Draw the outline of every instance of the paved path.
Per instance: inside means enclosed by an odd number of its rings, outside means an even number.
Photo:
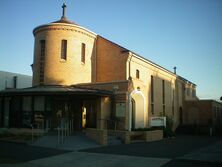
[[[217,137],[199,136],[182,136],[182,135],[174,138],[162,139],[164,140],[154,142],[144,143],[122,144],[123,145],[110,146],[95,148],[82,150],[80,151],[95,153],[117,154],[120,155],[140,156],[145,157],[164,158],[168,158],[172,159],[183,156],[187,154],[202,148],[206,146],[208,146],[222,140],[222,138]]]
[[[70,167],[74,166],[79,167],[93,167],[91,166],[100,167],[139,167],[159,167],[165,164],[170,161],[169,159],[149,158],[141,157],[118,155],[113,155],[92,153],[76,152],[71,152],[73,153],[68,153],[61,155],[55,156],[48,158],[41,159],[28,162],[24,164],[20,164],[6,165],[3,167]]]
[[[90,148],[100,147],[102,146],[98,144],[94,141],[88,138],[82,133],[77,133],[73,135],[71,135],[69,136],[64,139],[64,142],[65,143],[61,144],[61,137],[60,140],[60,144],[58,144],[58,136],[54,135],[48,135],[44,136],[38,140],[34,143],[31,145],[36,146],[38,146],[47,148],[51,148],[63,150],[77,151],[78,150]]]
[[[60,154],[65,154],[63,153],[71,152],[66,150],[61,150],[49,148],[37,147],[30,146],[25,144],[21,144],[8,142],[4,142],[0,141],[0,158],[5,159],[10,159],[18,161],[23,161],[21,162],[28,161],[43,158]],[[0,166],[1,167],[1,163]]]
[[[132,167],[144,166],[161,167],[159,166],[168,167],[188,167],[222,167],[222,138],[211,137],[201,136],[178,136],[178,137],[169,139],[165,139],[162,141],[146,143],[137,143],[125,145],[110,146],[90,149],[81,150],[81,152],[71,152],[62,154],[54,155],[50,155],[52,156],[40,159],[35,158],[36,154],[26,155],[28,153],[22,151],[17,150],[17,145],[12,151],[24,156],[31,157],[31,161],[25,163],[19,164],[6,165],[0,164],[0,167],[49,167],[53,166],[57,167],[70,167],[74,166],[83,167],[94,166],[99,167],[106,166],[125,167],[123,166]],[[40,149],[46,149],[45,147]],[[36,149],[37,147],[33,147]]]
[[[220,141],[213,144],[202,148],[193,152],[187,154],[181,157],[177,158],[179,160],[184,160],[199,161],[211,163],[217,164],[221,164],[222,167],[222,141]]]

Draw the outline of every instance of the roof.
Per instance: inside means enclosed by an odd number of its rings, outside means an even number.
[[[51,23],[64,23],[68,24],[79,25],[74,22],[67,19],[67,17],[61,17],[61,19],[53,22]]]
[[[50,85],[45,85],[41,86],[38,86],[26,88],[20,89],[9,89],[1,91],[0,92],[0,96],[17,95],[51,95],[59,95],[63,94],[68,95],[86,95],[105,96],[109,96],[113,94],[111,91],[99,90],[97,89],[79,88],[72,86],[68,86]]]
[[[55,21],[48,24],[41,25],[37,27],[33,30],[33,34],[34,33],[36,29],[46,26],[50,25],[54,23],[61,23],[75,25],[79,25],[74,22],[69,20],[68,19],[65,14],[66,14],[66,7],[67,7],[65,3],[63,3],[62,9],[63,8],[62,12],[62,16],[60,20]]]
[[[107,41],[120,48],[124,50],[121,52],[130,52],[135,56],[136,56],[142,60],[143,60],[152,65],[156,67],[157,68],[161,69],[169,73],[170,74],[175,76],[179,79],[183,80],[185,82],[192,84],[196,86],[196,84],[188,80],[177,74],[176,74],[173,72],[161,66],[146,58],[128,49],[127,49],[120,45],[101,36],[99,34],[98,37],[102,38]]]

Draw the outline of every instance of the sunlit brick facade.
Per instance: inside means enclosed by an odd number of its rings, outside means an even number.
[[[151,61],[119,45],[114,43],[95,33],[70,21],[63,15],[62,18],[58,21],[36,27],[33,31],[35,39],[34,49],[33,70],[33,87],[29,89],[14,91],[16,92],[3,92],[0,97],[1,103],[3,107],[1,107],[1,126],[10,127],[23,127],[36,122],[35,117],[40,115],[42,119],[41,124],[42,128],[48,129],[60,126],[62,121],[79,130],[87,127],[99,129],[107,129],[115,127],[115,129],[131,131],[132,129],[145,128],[150,127],[150,117],[167,116],[173,120],[174,130],[179,124],[183,122],[184,112],[184,104],[185,100],[197,100],[196,93],[196,85],[189,81]],[[8,123],[4,120],[11,113],[15,114],[19,110],[29,116],[21,118],[19,116],[14,122]],[[23,105],[18,107],[18,109],[8,109],[4,106],[15,103],[13,95],[17,95],[19,100]]]

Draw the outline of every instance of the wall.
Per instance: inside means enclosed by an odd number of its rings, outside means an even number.
[[[176,79],[176,75],[164,69],[163,68],[145,60],[134,54],[133,54],[128,63],[129,63],[128,72],[130,76],[131,78],[132,76],[132,89],[136,90],[138,89],[141,91],[145,98],[145,127],[149,126],[149,118],[152,116],[160,116],[161,113],[163,113],[163,91],[162,84],[164,79],[165,91],[165,114],[171,117],[174,117],[175,113],[177,112],[176,107],[176,103],[177,103],[175,87]],[[151,113],[151,76],[153,76],[154,80],[154,114]],[[140,75],[138,79],[136,76],[136,70],[139,70]],[[174,106],[174,113],[172,112],[173,108],[173,104]]]
[[[40,40],[45,40],[46,42],[45,46],[44,75],[44,85],[70,85],[80,83],[91,82],[95,80],[94,76],[95,72],[93,71],[95,64],[95,43],[96,35],[93,33],[81,27],[74,25],[58,23],[52,23],[52,24],[41,27],[34,30],[35,42],[34,52],[33,75],[33,85],[39,85],[40,67]],[[67,59],[65,60],[61,59],[61,40],[67,40]],[[81,62],[82,43],[85,43],[86,47],[85,63]]]
[[[107,145],[107,130],[93,129],[89,128],[88,127],[85,131],[86,136],[97,142],[99,144],[103,145]]]
[[[2,71],[0,71],[0,90],[3,90],[7,88],[14,88],[14,77],[17,77],[17,81],[16,88],[22,88],[31,87],[32,85],[32,78],[31,76],[15,73],[8,72]]]
[[[126,78],[126,63],[128,56],[128,55],[125,51],[127,50],[115,44],[100,36],[98,36],[97,39],[97,47],[96,51],[97,55],[96,60],[96,81],[99,82],[104,82],[117,81],[126,80],[129,78]]]
[[[111,101],[110,97],[101,97],[99,101],[97,101],[97,107],[98,105],[97,112],[97,129],[107,129],[107,120],[109,120],[111,115]]]
[[[222,125],[222,104],[216,101],[212,100],[201,100],[197,101],[186,101],[186,111],[187,109],[186,116],[186,120],[185,124],[190,124],[193,123],[189,120],[192,118],[192,119],[196,118],[196,123],[197,121],[198,125]],[[197,112],[198,110],[198,117],[195,116],[195,112]]]

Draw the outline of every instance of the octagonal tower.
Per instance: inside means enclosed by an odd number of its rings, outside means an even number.
[[[61,19],[57,21],[47,24],[36,27],[33,32],[35,38],[34,51],[33,74],[33,86],[42,85],[71,85],[81,83],[86,83],[93,82],[95,77],[93,69],[95,69],[95,65],[96,43],[96,34],[80,26],[75,23],[68,20],[65,15],[67,5],[63,4],[63,13]]]

